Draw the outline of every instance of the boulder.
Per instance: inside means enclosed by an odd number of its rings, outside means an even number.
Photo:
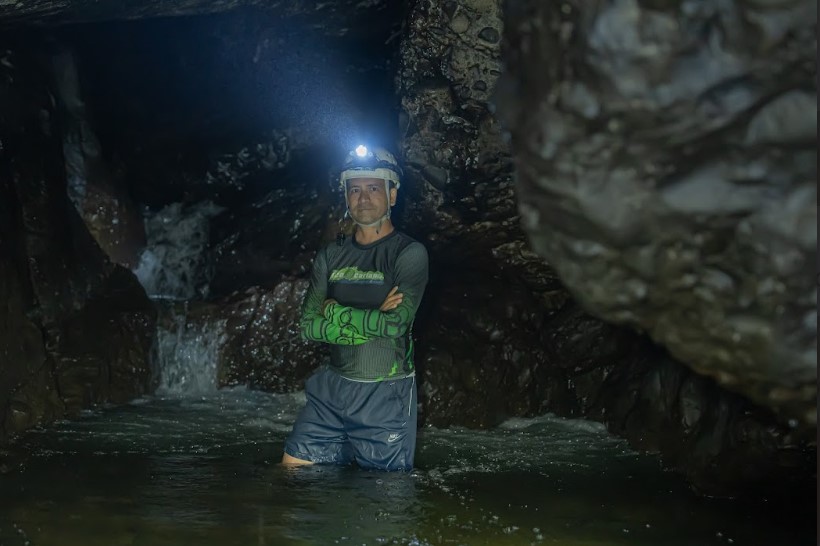
[[[816,249],[816,2],[765,3],[739,1],[702,4],[621,0],[605,4],[578,2],[547,3],[534,0],[510,4],[505,16],[505,73],[497,92],[499,112],[510,130],[516,162],[519,209],[533,249],[544,257],[576,299],[594,316],[644,332],[699,374],[713,378],[722,386],[774,411],[812,437],[816,429],[816,285],[812,274]]]

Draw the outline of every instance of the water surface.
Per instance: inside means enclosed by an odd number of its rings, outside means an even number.
[[[9,453],[20,463],[0,478],[0,545],[116,546],[121,545],[382,545],[525,545],[558,544],[570,546],[635,545],[815,545],[813,506],[803,512],[697,497],[676,474],[662,471],[656,458],[635,453],[596,423],[550,417],[510,420],[494,431],[425,428],[420,431],[415,472],[387,473],[323,466],[287,469],[275,464],[281,457],[283,440],[304,400],[303,394],[275,395],[235,389],[197,398],[155,397],[140,399],[125,407],[88,412],[80,419],[29,432],[16,440]]]

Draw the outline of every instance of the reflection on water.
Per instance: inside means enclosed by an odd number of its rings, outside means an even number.
[[[324,545],[328,544],[473,545],[585,545],[814,545],[814,506],[805,507],[805,514],[695,497],[675,475],[659,470],[656,459],[631,452],[622,440],[610,437],[599,424],[548,417],[510,420],[497,430],[481,432],[458,429],[420,431],[416,470],[411,473],[385,473],[324,466],[289,469],[278,466],[284,439],[304,400],[303,395],[270,395],[235,389],[198,399],[143,398],[130,406],[87,414],[82,419],[26,434],[11,449],[24,463],[0,478],[0,545]]]

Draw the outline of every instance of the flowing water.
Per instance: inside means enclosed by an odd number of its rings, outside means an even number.
[[[815,544],[813,506],[804,514],[769,507],[698,498],[675,475],[661,470],[654,457],[638,455],[595,423],[549,417],[510,420],[494,431],[421,429],[415,472],[387,473],[323,466],[288,469],[277,465],[284,439],[304,399],[303,394],[273,395],[233,388],[197,397],[153,397],[140,399],[127,406],[89,412],[80,419],[24,434],[10,449],[21,461],[0,479],[0,545],[60,545],[64,546],[163,545],[542,545],[804,545]]]
[[[189,300],[195,298],[205,298],[208,294],[211,271],[208,265],[207,253],[209,242],[210,220],[224,210],[209,201],[205,201],[186,205],[174,203],[158,211],[145,210],[144,221],[147,240],[147,245],[140,257],[140,261],[134,272],[148,295],[153,299],[180,300]]]
[[[779,505],[755,505],[696,497],[677,475],[662,471],[656,458],[635,453],[596,423],[550,417],[511,420],[491,431],[423,428],[418,435],[416,470],[410,473],[387,473],[323,466],[289,469],[279,466],[284,440],[304,400],[304,394],[274,395],[239,389],[216,390],[216,363],[224,324],[190,324],[181,305],[160,305],[171,318],[160,322],[155,362],[159,376],[157,395],[137,400],[127,406],[89,411],[79,419],[30,431],[15,440],[5,457],[12,463],[0,466],[0,546],[329,545],[559,545],[576,546],[629,545],[814,545],[815,505],[800,504],[802,512]],[[186,208],[171,207],[149,217],[149,245],[136,272],[149,294],[157,300],[186,300],[206,293],[209,279],[204,257],[208,220],[217,210],[206,204]]]

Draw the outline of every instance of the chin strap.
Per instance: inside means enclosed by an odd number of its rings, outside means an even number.
[[[371,223],[364,223],[356,221],[348,211],[346,211],[345,216],[349,216],[357,226],[368,228],[373,227],[377,227],[377,234],[380,228],[384,221],[390,219],[390,210],[388,209],[387,213],[377,220]]]
[[[390,208],[388,212],[378,220],[372,223],[367,224],[358,222],[353,218],[348,209],[345,212],[342,218],[338,221],[339,228],[337,232],[336,240],[337,246],[342,246],[346,238],[342,225],[345,220],[349,218],[357,225],[361,227],[374,227],[378,226],[376,230],[376,235],[380,234],[380,230],[384,221],[390,219]]]

